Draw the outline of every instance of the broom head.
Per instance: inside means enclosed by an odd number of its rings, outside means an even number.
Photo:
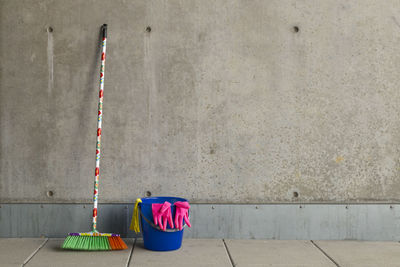
[[[92,232],[87,233],[70,233],[65,240],[62,246],[63,249],[76,250],[97,251],[116,250],[120,250],[127,249],[127,246],[121,238],[119,234],[102,233]]]

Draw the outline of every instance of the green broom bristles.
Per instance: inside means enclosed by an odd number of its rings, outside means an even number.
[[[103,236],[100,234],[95,235],[85,234],[71,233],[73,234],[68,235],[64,242],[62,246],[63,249],[76,250],[99,251],[113,250],[117,250],[126,249],[127,247],[123,240],[117,235],[106,234]]]
[[[62,246],[63,249],[80,250],[111,250],[111,248],[108,241],[108,237],[98,236],[68,236],[65,240]]]

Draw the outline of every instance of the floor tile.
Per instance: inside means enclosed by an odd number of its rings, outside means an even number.
[[[47,239],[41,238],[2,238],[0,241],[0,260],[1,266],[21,266],[46,240]]]
[[[341,266],[349,266],[353,267],[358,266],[362,267],[373,266],[400,266],[400,244],[397,242],[377,242],[355,241],[315,241],[316,244],[336,262]]]
[[[134,248],[130,266],[133,267],[152,267],[171,266],[175,267],[192,266],[200,267],[205,266],[209,267],[213,266],[217,267],[230,267],[232,266],[224,245],[222,239],[183,239],[182,247],[178,250],[165,252],[159,252],[147,250],[143,247],[143,242],[139,239]]]
[[[325,266],[323,267],[336,266],[324,254],[309,241],[291,240],[292,241],[280,240],[226,240],[226,244],[233,261],[234,265],[238,267],[257,266]]]

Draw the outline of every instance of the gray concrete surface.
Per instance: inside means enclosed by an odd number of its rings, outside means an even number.
[[[93,205],[55,204],[2,204],[0,207],[0,237],[39,237],[43,236],[50,237],[64,237],[70,232],[86,232],[92,229],[92,213]],[[102,232],[107,232],[118,233],[125,237],[128,233],[131,216],[128,217],[129,212],[126,205],[104,204],[98,207],[98,230]],[[134,210],[132,205],[131,210]]]
[[[175,251],[165,252],[158,252],[146,250],[143,245],[143,240],[138,240],[133,251],[131,262],[129,266],[135,267],[146,266],[158,267],[167,266],[174,266],[178,267],[191,266],[199,266],[207,267],[205,266],[224,267],[231,267],[231,262],[222,240],[218,239],[184,239],[182,245],[181,249]]]
[[[47,239],[41,238],[42,239],[36,238],[0,238],[0,265],[5,267],[10,266],[20,266],[27,262],[37,251],[37,250],[43,246]]]
[[[290,239],[343,240],[349,239],[358,240],[369,240],[396,241],[400,240],[400,230],[399,217],[400,205],[376,204],[365,205],[361,204],[345,205],[312,204],[240,205],[226,205],[193,205],[191,216],[193,227],[188,231],[189,237],[216,238],[252,239]]]
[[[193,202],[222,203],[311,202],[354,202],[399,200],[400,96],[398,75],[400,67],[400,18],[398,1],[358,0],[349,2],[344,0],[234,1],[123,0],[27,1],[1,0],[0,8],[0,202],[64,202],[71,203],[91,201],[94,160],[99,53],[99,26],[104,23],[110,24],[104,100],[103,152],[99,201],[104,202],[131,202],[149,191],[154,195],[176,195],[186,197]],[[150,25],[151,33],[145,30]]]
[[[226,246],[232,258],[233,266],[241,267],[248,266],[318,266],[336,266],[333,262],[320,251],[309,241],[302,241],[298,240],[294,241],[278,240],[226,240]]]
[[[348,241],[314,241],[318,246],[329,255],[341,266],[347,266],[351,267],[362,266],[400,266],[400,244],[397,242],[370,242]]]
[[[370,242],[348,241],[314,241],[248,240],[195,239],[184,239],[180,250],[167,252],[157,252],[145,250],[141,239],[136,240],[133,247],[133,239],[125,239],[130,249],[123,251],[101,252],[79,252],[60,250],[62,239],[54,239],[28,239],[0,239],[0,266],[79,266],[116,266],[137,267],[172,266],[234,266],[238,267],[273,266],[300,266],[305,267],[328,266],[355,267],[378,266],[399,266],[400,244],[396,242]]]
[[[399,204],[370,204],[366,205],[358,204],[349,205],[313,204],[280,204],[254,205],[222,204],[218,205],[202,204],[192,204],[190,218],[193,228],[185,228],[184,235],[188,238],[221,238],[244,239],[280,239],[289,240],[293,239],[308,240],[359,240],[396,241],[400,240]],[[91,205],[78,204],[1,204],[0,209],[0,237],[64,237],[70,232],[85,232],[91,229]],[[98,231],[118,233],[125,237],[136,237],[133,231],[129,230],[133,209],[133,204],[101,204],[98,211]]]

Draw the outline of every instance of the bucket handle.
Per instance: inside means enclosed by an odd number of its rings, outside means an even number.
[[[164,232],[174,232],[183,231],[183,229],[182,230],[176,229],[170,229],[162,230],[159,226],[154,224],[152,221],[145,217],[143,213],[141,211],[140,205],[138,205],[139,216],[143,216],[142,217],[149,225],[158,230]],[[186,222],[183,227],[184,228],[186,226]],[[190,218],[190,214],[189,214],[188,218],[189,216],[189,220]]]

